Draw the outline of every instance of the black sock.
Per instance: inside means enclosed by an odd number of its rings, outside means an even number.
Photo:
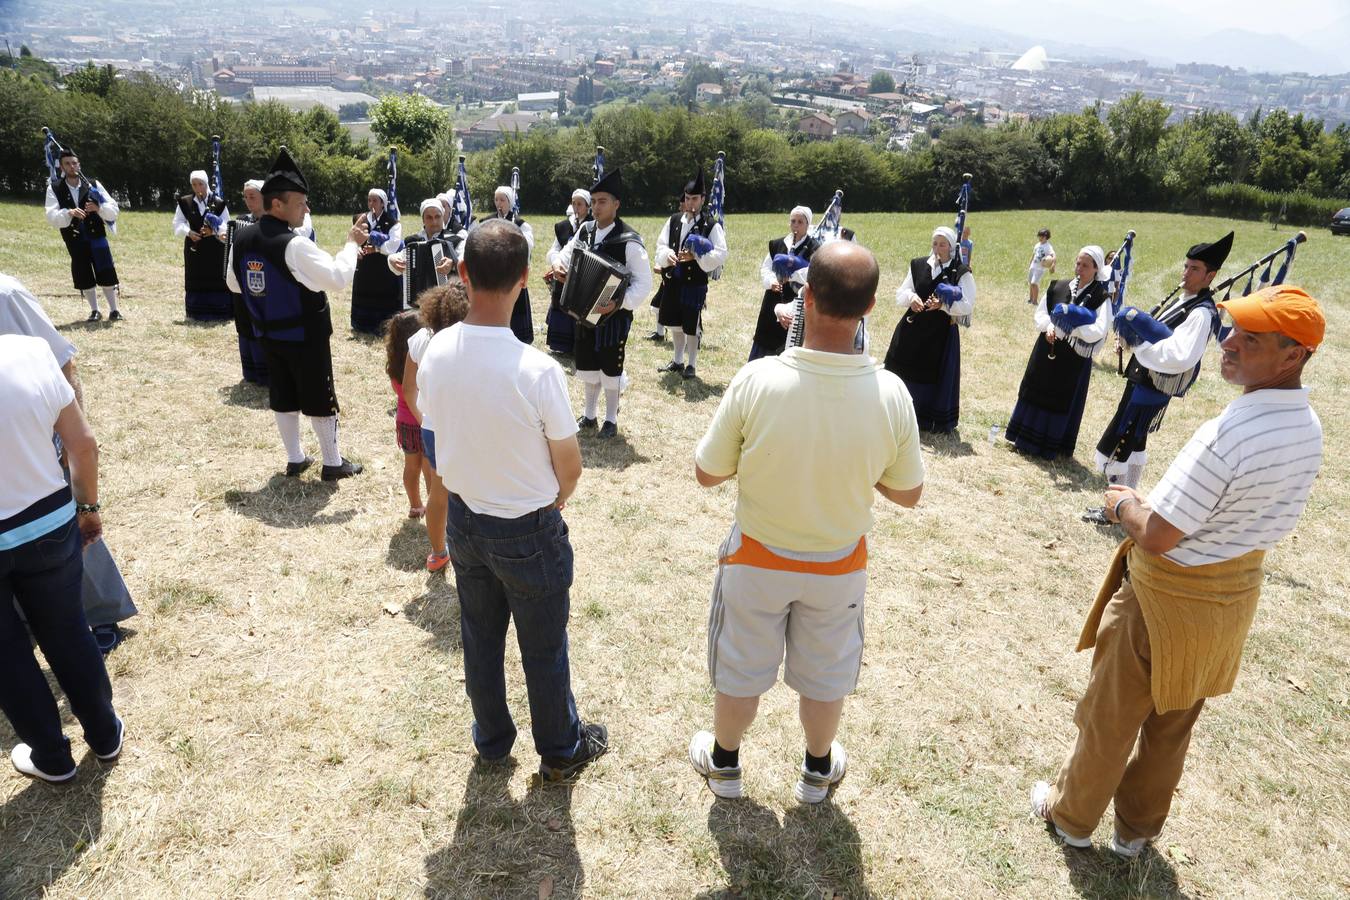
[[[808,749],[805,754],[805,765],[808,770],[823,775],[828,775],[831,768],[831,754],[828,750],[825,755],[820,757],[812,756]]]
[[[739,748],[735,750],[727,750],[715,741],[712,751],[712,763],[715,767],[722,768],[735,767],[739,765]]]

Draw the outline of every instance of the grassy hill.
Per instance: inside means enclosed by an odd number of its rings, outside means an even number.
[[[577,555],[571,633],[574,688],[582,716],[609,723],[614,750],[570,788],[536,786],[517,651],[508,648],[508,680],[522,735],[514,771],[474,770],[453,580],[424,573],[425,532],[406,515],[382,345],[348,333],[348,296],[335,296],[333,348],[343,450],[368,470],[337,485],[280,477],[284,456],[263,392],[241,383],[233,326],[184,323],[180,250],[166,213],[126,213],[112,247],[123,279],[126,323],[86,325],[59,239],[35,205],[0,204],[0,268],[23,279],[78,348],[86,402],[100,444],[106,537],[143,612],[109,664],[129,743],[116,768],[85,758],[77,784],[60,788],[0,776],[0,896],[293,896],[600,897],[1343,896],[1350,888],[1344,850],[1350,835],[1350,616],[1339,517],[1347,507],[1350,242],[1314,232],[1291,277],[1325,302],[1329,338],[1306,374],[1328,438],[1323,472],[1297,533],[1267,557],[1268,579],[1236,692],[1205,709],[1169,827],[1153,852],[1128,865],[1099,850],[1065,852],[1025,815],[1027,788],[1053,772],[1074,736],[1071,715],[1089,664],[1072,646],[1116,540],[1076,519],[1100,494],[1090,450],[1120,396],[1113,353],[1097,364],[1075,461],[1035,463],[986,440],[991,425],[1006,423],[1034,335],[1023,276],[1037,227],[1051,226],[1064,274],[1081,244],[1118,245],[1128,227],[1138,231],[1134,302],[1155,302],[1176,283],[1185,247],[1238,228],[1232,263],[1241,266],[1283,240],[1265,225],[1154,214],[972,213],[978,297],[973,327],[964,334],[960,435],[924,441],[929,483],[919,510],[876,504],[864,669],[841,731],[852,765],[832,804],[802,810],[790,794],[802,747],[790,691],[776,687],[744,744],[748,800],[716,804],[684,760],[690,733],[711,723],[704,627],[718,541],[731,522],[735,486],[702,491],[692,481],[691,455],[728,381],[745,359],[761,292],[756,275],[768,240],[786,231],[786,215],[730,218],[731,262],[711,292],[697,382],[655,373],[670,349],[633,339],[618,442],[582,441],[587,471],[566,513]],[[882,261],[883,281],[871,339],[884,348],[898,315],[892,300],[907,262],[950,215],[845,215]],[[1210,353],[1199,385],[1169,411],[1144,481],[1150,486],[1195,427],[1233,398]],[[346,216],[317,217],[320,243],[336,250]],[[534,289],[535,323],[541,345],[546,292]],[[633,220],[654,247],[659,219]],[[542,237],[557,215],[530,217]],[[18,740],[0,722],[0,746]]]

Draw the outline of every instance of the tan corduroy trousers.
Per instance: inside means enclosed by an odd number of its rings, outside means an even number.
[[[1162,829],[1183,770],[1192,729],[1205,701],[1201,699],[1188,709],[1158,714],[1152,697],[1150,640],[1143,614],[1130,581],[1123,581],[1103,612],[1097,632],[1089,682],[1073,718],[1080,732],[1059,773],[1050,800],[1051,818],[1061,830],[1073,837],[1090,837],[1110,802],[1114,799],[1116,832],[1123,841],[1155,837]]]

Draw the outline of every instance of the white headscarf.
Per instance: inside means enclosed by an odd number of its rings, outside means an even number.
[[[1111,271],[1105,262],[1105,254],[1103,248],[1098,245],[1088,245],[1079,250],[1079,255],[1087,255],[1093,260],[1096,265],[1096,280],[1101,281],[1109,281],[1111,276]]]
[[[250,179],[244,183],[243,190],[253,189],[261,192],[265,183],[259,179]]]
[[[427,209],[434,208],[444,216],[444,211],[439,199],[435,197],[422,200],[419,209],[419,215],[424,214]]]
[[[388,198],[387,194],[383,189],[377,188],[373,188],[368,191],[368,197],[373,196],[379,197],[384,205],[388,206]]]
[[[511,187],[503,185],[496,188],[494,192],[494,197],[502,195],[506,196],[510,205],[514,208],[515,200],[515,192]]]
[[[189,182],[200,180],[207,185],[209,191],[210,181],[205,170],[198,169],[191,172],[189,176]]]
[[[590,192],[584,189],[578,188],[572,192],[572,199],[581,198],[589,208],[591,205],[592,201]]]
[[[803,205],[798,205],[791,210],[790,214],[790,218],[799,214],[804,216],[809,226],[812,222],[813,216],[812,210],[808,207]]]
[[[454,197],[452,193],[448,192],[444,192],[436,195],[436,199],[442,203],[446,207],[453,209],[454,205]]]
[[[958,243],[956,234],[953,228],[948,226],[938,226],[932,233],[932,237],[942,236],[948,243],[954,256],[958,250]]]

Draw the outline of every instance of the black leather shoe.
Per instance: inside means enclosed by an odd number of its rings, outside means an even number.
[[[1108,526],[1113,524],[1105,515],[1105,507],[1093,507],[1084,511],[1080,518],[1083,522],[1099,526]]]
[[[598,436],[599,439],[609,439],[617,436],[617,426],[615,422],[605,421],[601,427]]]
[[[647,340],[655,342],[664,342],[664,336],[660,332],[654,331],[646,336]]]
[[[662,366],[658,366],[658,373],[675,372],[682,372],[684,368],[683,364],[673,361],[672,361]]]
[[[297,477],[314,464],[314,458],[307,456],[302,462],[288,462],[285,473],[286,477]]]
[[[101,321],[103,317],[100,311],[95,309],[90,312],[85,322],[96,322]]]
[[[105,657],[122,642],[124,635],[118,624],[104,624],[92,626],[90,630],[101,653]]]
[[[593,430],[598,427],[598,423],[597,419],[583,416],[578,418],[577,423],[580,430]]]
[[[682,377],[687,380],[692,379],[696,377],[696,372],[694,366],[688,365],[683,368]]]
[[[582,723],[581,725],[581,737],[577,751],[570,757],[542,757],[539,772],[541,779],[548,782],[566,781],[575,775],[591,762],[608,752],[608,734],[605,726],[598,723]]]
[[[112,310],[108,317],[109,322],[123,321],[124,317],[119,310]]]
[[[321,478],[326,481],[333,481],[357,475],[363,471],[363,465],[347,461],[344,456],[340,465],[334,466],[323,465],[322,469]]]

